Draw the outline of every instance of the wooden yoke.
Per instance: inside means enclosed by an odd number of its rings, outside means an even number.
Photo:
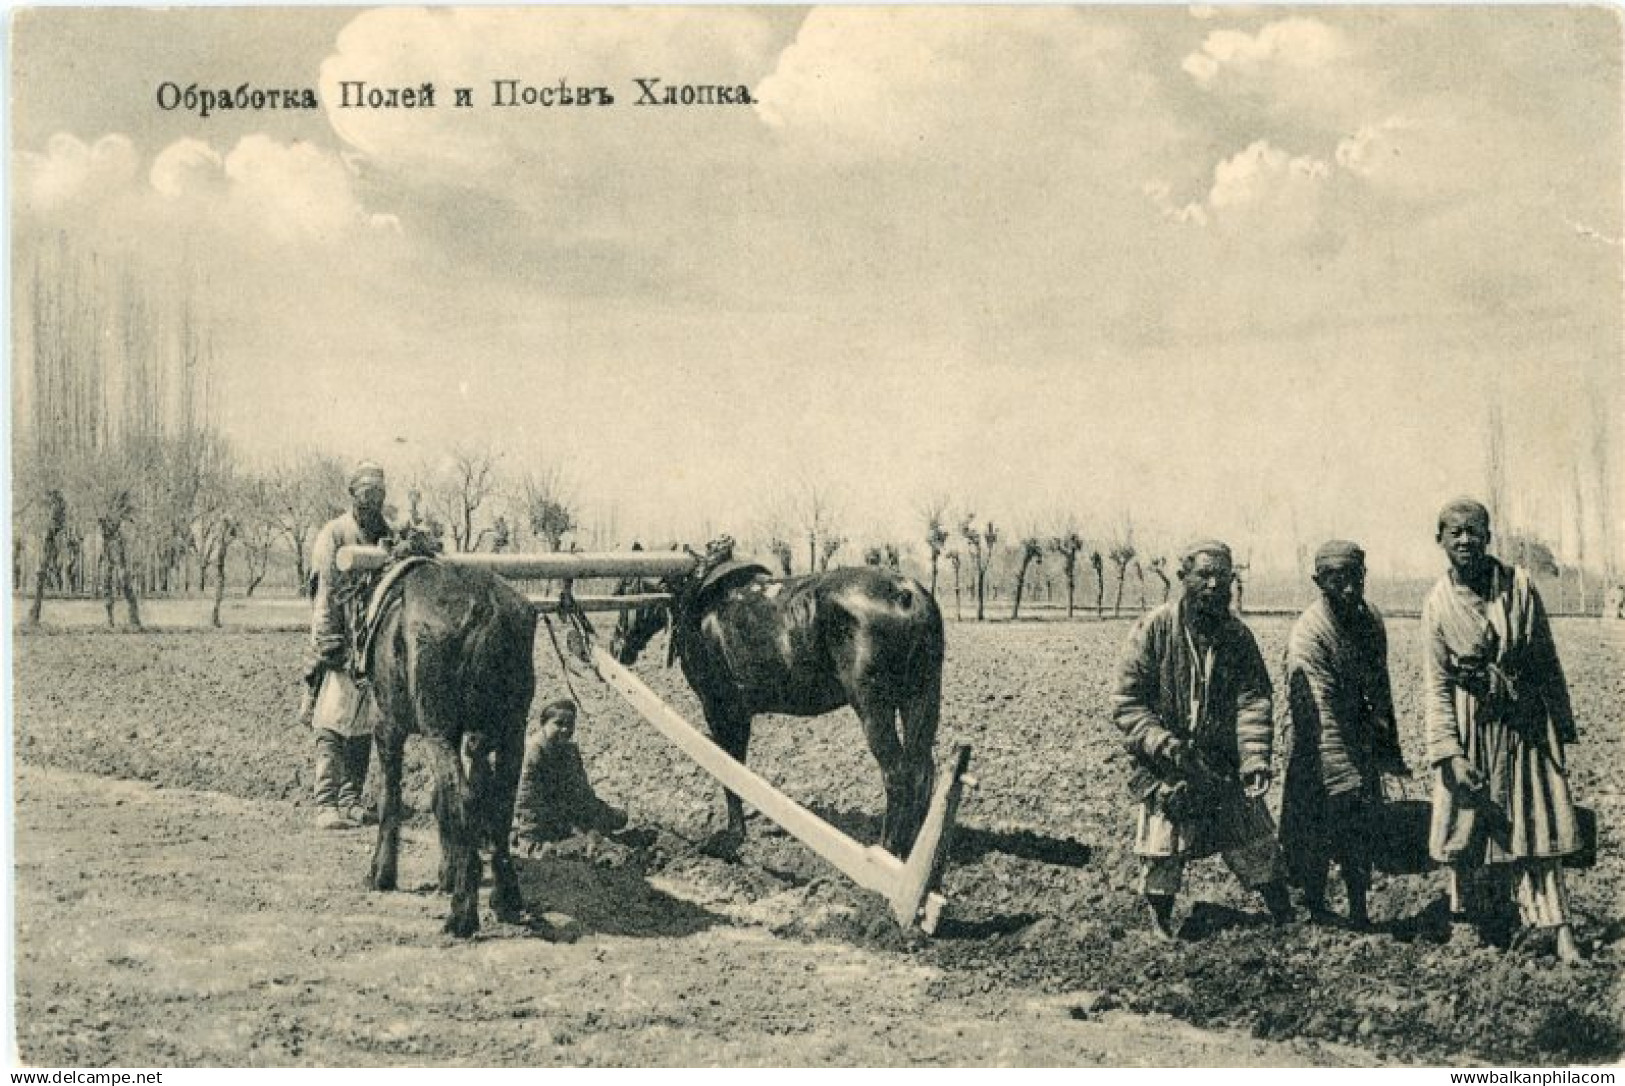
[[[616,577],[659,578],[692,571],[699,560],[684,551],[618,551],[611,552],[503,553],[450,553],[437,556],[437,560],[451,564],[488,569],[507,578],[574,580]],[[347,545],[339,549],[335,562],[341,571],[363,571],[381,568],[389,561],[388,550],[378,546]]]
[[[928,935],[935,932],[946,902],[936,890],[947,855],[954,820],[964,789],[975,783],[967,775],[969,746],[960,745],[938,778],[926,817],[906,863],[879,846],[863,846],[804,808],[726,752],[667,705],[631,672],[595,645],[592,658],[602,677],[638,712],[713,777],[864,888],[883,895],[899,923],[906,928],[918,924]]]

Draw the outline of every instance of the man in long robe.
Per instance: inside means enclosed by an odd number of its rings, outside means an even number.
[[[1329,862],[1336,860],[1346,889],[1350,924],[1359,928],[1368,924],[1367,898],[1372,868],[1370,848],[1373,815],[1380,800],[1380,774],[1408,775],[1400,753],[1387,662],[1387,639],[1382,614],[1364,600],[1365,558],[1362,548],[1351,542],[1333,539],[1316,551],[1314,580],[1322,595],[1296,620],[1289,636],[1286,664],[1292,737],[1285,776],[1281,814],[1281,841],[1290,877],[1303,889],[1306,907],[1316,921],[1330,918],[1325,899]]]
[[[1569,787],[1564,746],[1578,739],[1567,687],[1541,599],[1525,570],[1504,564],[1486,553],[1491,537],[1489,512],[1479,503],[1464,499],[1450,503],[1440,513],[1436,538],[1452,565],[1426,598],[1421,619],[1428,761],[1435,769],[1430,847],[1433,858],[1447,865],[1448,891],[1454,915],[1483,925],[1510,891],[1526,926],[1556,929],[1557,953],[1566,961],[1580,958],[1569,915],[1561,858],[1581,850],[1578,820]]]
[[[1135,624],[1120,664],[1114,699],[1114,720],[1137,767],[1130,784],[1138,803],[1134,851],[1142,863],[1141,889],[1160,933],[1173,935],[1172,915],[1186,861],[1219,853],[1244,886],[1261,892],[1273,918],[1280,923],[1292,918],[1273,824],[1263,800],[1270,785],[1273,738],[1272,692],[1268,672],[1250,630],[1229,611],[1233,566],[1229,547],[1213,540],[1187,546],[1180,560],[1181,596],[1149,613]]]
[[[300,718],[314,727],[316,751],[314,793],[317,825],[329,829],[355,828],[371,820],[361,800],[372,747],[371,705],[346,672],[354,647],[355,625],[364,602],[364,578],[338,570],[337,551],[345,545],[369,545],[387,542],[393,534],[384,516],[385,478],[381,466],[362,461],[347,480],[352,509],[322,526],[312,547],[312,571],[314,583],[310,659],[305,678],[307,689]]]

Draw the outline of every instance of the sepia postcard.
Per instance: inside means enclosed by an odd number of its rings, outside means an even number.
[[[1501,1082],[1592,1083],[1625,1052],[1625,790],[1625,251],[1622,20],[1613,6],[923,6],[23,7],[9,12],[11,1064],[68,1071],[265,1067],[1432,1067],[1502,1069]]]

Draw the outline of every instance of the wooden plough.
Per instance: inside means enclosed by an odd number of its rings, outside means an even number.
[[[589,644],[590,661],[602,679],[632,708],[705,771],[859,885],[884,897],[900,925],[934,934],[947,901],[937,892],[948,853],[958,808],[966,789],[976,786],[968,771],[970,747],[959,744],[937,777],[927,813],[906,862],[877,845],[862,845],[815,815],[727,753],[664,702],[635,675],[596,644]],[[573,581],[611,577],[662,577],[693,569],[695,558],[680,552],[549,553],[545,554],[454,554],[442,556],[441,561],[485,568],[511,578]],[[555,613],[564,608],[601,613],[669,603],[670,597],[660,592],[621,596],[569,596],[564,600],[532,599],[542,613]],[[389,559],[382,547],[341,547],[336,560],[340,570],[380,569]]]

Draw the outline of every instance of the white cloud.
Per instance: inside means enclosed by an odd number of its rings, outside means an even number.
[[[1179,204],[1167,183],[1157,179],[1144,185],[1142,190],[1166,219],[1199,227],[1246,224],[1249,229],[1259,230],[1260,240],[1293,243],[1302,235],[1319,227],[1333,167],[1326,162],[1307,155],[1294,155],[1259,139],[1240,152],[1215,164],[1211,185],[1201,200]]]
[[[773,73],[761,83],[759,111],[764,119],[799,146],[829,156],[908,158],[921,163],[948,157],[977,158],[990,141],[1007,149],[1050,142],[1058,131],[1076,137],[1104,129],[1129,98],[1142,108],[1156,109],[1145,73],[1133,70],[1122,55],[1130,37],[1124,28],[1064,8],[902,8],[818,8],[809,13],[792,45],[783,52]]]
[[[100,250],[160,252],[170,249],[251,254],[263,244],[342,245],[369,231],[400,232],[397,217],[365,209],[357,193],[354,172],[338,155],[304,142],[283,143],[263,134],[247,135],[224,153],[206,141],[185,137],[160,149],[145,170],[132,141],[121,133],[104,136],[89,144],[65,132],[51,137],[44,152],[20,154],[19,195],[30,224],[67,231]]]
[[[51,214],[79,204],[98,202],[128,189],[134,180],[138,168],[139,156],[131,140],[120,134],[106,135],[88,145],[73,135],[60,133],[51,137],[43,153],[23,152],[20,156],[17,190],[21,207],[42,214]]]
[[[1362,177],[1370,178],[1388,170],[1392,159],[1401,155],[1401,145],[1396,134],[1416,129],[1416,123],[1402,116],[1394,116],[1376,124],[1362,126],[1355,135],[1339,141],[1335,155],[1338,165]]]
[[[1217,30],[1210,33],[1199,50],[1185,57],[1182,68],[1204,86],[1210,86],[1224,74],[1241,79],[1257,79],[1281,70],[1292,71],[1320,70],[1344,59],[1350,54],[1350,46],[1342,32],[1316,19],[1294,17],[1266,24],[1254,35],[1234,30]]]
[[[1307,156],[1292,156],[1261,139],[1228,160],[1222,161],[1215,167],[1213,186],[1208,196],[1208,205],[1217,210],[1295,203],[1317,198],[1321,185],[1330,176],[1330,168],[1326,163]]]
[[[223,159],[208,143],[194,139],[181,139],[163,149],[155,158],[148,176],[153,189],[165,197],[179,199],[218,194],[223,188]]]
[[[367,225],[369,218],[355,195],[351,173],[337,156],[306,143],[281,144],[261,134],[243,138],[224,160],[223,172],[230,184],[227,207],[232,219],[239,224],[255,224],[274,240],[322,239],[337,240],[348,232]]]

